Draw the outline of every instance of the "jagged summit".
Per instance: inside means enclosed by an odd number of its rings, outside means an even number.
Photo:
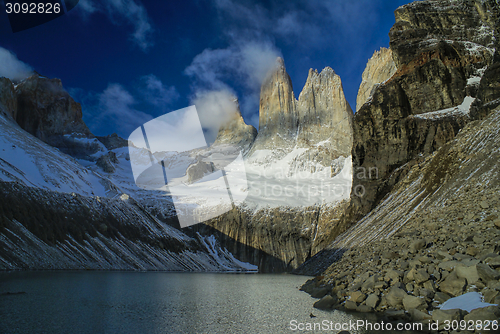
[[[311,147],[320,143],[325,146],[335,151],[337,156],[341,155],[348,156],[352,145],[351,125],[352,119],[352,111],[344,96],[341,79],[331,67],[326,67],[320,72],[314,69],[310,69],[306,83],[297,101],[294,94],[292,82],[287,72],[283,59],[278,57],[277,62],[278,66],[269,74],[261,89],[259,115],[259,133],[252,148],[252,153],[259,150],[276,148],[287,151],[296,146],[305,147]]]

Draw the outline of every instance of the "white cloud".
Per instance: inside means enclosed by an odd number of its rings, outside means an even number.
[[[214,91],[198,91],[192,102],[195,105],[199,115],[201,126],[209,132],[206,135],[208,143],[212,143],[215,139],[221,125],[229,121],[237,112],[237,101],[233,92],[225,89]]]
[[[141,90],[144,95],[145,102],[153,105],[162,109],[166,108],[179,98],[179,94],[177,90],[174,86],[166,87],[155,75],[151,74],[140,78],[145,87],[141,89]]]
[[[0,47],[0,77],[5,77],[15,81],[25,79],[33,73],[33,69],[25,63],[19,60],[15,54],[4,48]]]
[[[259,97],[260,87],[267,74],[275,65],[276,58],[282,55],[270,42],[261,42],[254,41],[243,43],[235,43],[225,49],[206,49],[194,58],[192,63],[186,68],[185,73],[190,76],[195,80],[195,98],[201,94],[206,94],[211,89],[216,96],[219,91],[232,91],[226,83],[231,80],[237,80],[245,91],[245,95],[241,99],[241,107],[243,115],[250,115],[258,110],[258,103],[255,103]],[[255,105],[257,105],[257,109],[254,110]]]
[[[144,123],[152,119],[152,116],[141,111],[135,109],[136,100],[121,84],[111,83],[99,96],[99,112],[98,117],[95,121],[97,124],[102,123],[113,122],[117,127],[130,132]]]
[[[122,85],[118,83],[109,83],[107,87],[104,91],[98,93],[94,92],[86,92],[81,89],[69,89],[70,95],[82,104],[84,119],[87,124],[94,133],[101,135],[117,132],[123,137],[127,137],[135,129],[153,118],[152,114],[165,113],[171,111],[170,106],[179,96],[179,94],[174,86],[167,86],[159,79],[155,75],[152,74],[139,78],[140,85],[133,90],[129,91]]]
[[[80,9],[82,14],[87,15],[98,12],[104,13],[109,16],[112,21],[116,24],[120,24],[124,21],[134,26],[134,31],[131,36],[131,39],[144,51],[148,50],[153,44],[151,36],[153,29],[145,7],[134,0],[107,0],[103,1],[89,0],[80,0],[78,8]]]

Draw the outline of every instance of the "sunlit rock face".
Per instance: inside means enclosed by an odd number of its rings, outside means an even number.
[[[283,59],[278,58],[275,69],[269,73],[261,88],[259,115],[259,133],[252,148],[250,155],[256,151],[266,149],[278,149],[287,151],[296,146],[310,148],[320,146],[336,152],[336,156],[349,156],[352,143],[352,110],[345,98],[340,77],[328,66],[320,72],[310,69],[306,83],[297,101],[294,94],[291,80],[286,70]]]
[[[356,110],[360,109],[362,105],[370,99],[375,88],[380,84],[391,78],[396,71],[396,66],[392,57],[392,50],[387,48],[382,48],[378,51],[375,51],[372,57],[370,58],[362,75],[362,82],[359,88],[356,103]]]
[[[205,234],[216,233],[223,244],[239,258],[259,266],[262,272],[279,272],[292,270],[316,253],[328,242],[331,231],[336,229],[340,216],[346,207],[351,185],[352,110],[345,99],[341,79],[329,66],[320,71],[311,69],[304,87],[296,100],[291,80],[286,70],[283,59],[278,58],[275,67],[268,75],[261,88],[259,115],[259,132],[249,151],[245,153],[245,170],[248,181],[245,201],[229,212],[193,228]],[[237,118],[222,128],[213,147],[223,140],[230,143],[246,142],[241,134],[246,127]]]

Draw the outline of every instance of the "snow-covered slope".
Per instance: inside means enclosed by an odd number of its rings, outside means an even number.
[[[31,187],[35,187],[60,192],[73,192],[87,196],[115,196],[121,192],[108,180],[80,165],[77,161],[61,152],[57,149],[46,144],[25,131],[5,116],[0,115],[0,180],[6,182],[19,182]]]
[[[95,164],[85,160],[76,160],[29,134],[4,115],[0,115],[0,185],[1,189],[0,212],[0,269],[110,269],[200,271],[256,271],[256,267],[237,260],[225,249],[221,248],[216,241],[199,236],[191,237],[155,218],[129,195],[137,196],[155,209],[164,209],[173,217],[172,204],[164,192],[153,192],[140,189],[135,185],[127,157],[128,148],[120,148],[113,150],[118,154],[117,172],[111,175],[100,171]],[[80,162],[90,165],[91,169],[84,167]]]

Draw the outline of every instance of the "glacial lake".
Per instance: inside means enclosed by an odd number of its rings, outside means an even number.
[[[346,324],[362,319],[362,315],[337,311],[329,312],[312,308],[315,299],[297,289],[306,281],[308,277],[282,274],[238,274],[94,271],[46,271],[42,272],[0,272],[0,333],[145,333],[309,333],[313,332],[338,333],[334,328],[317,331],[298,330],[310,323]],[[363,330],[350,331],[350,333],[371,333]],[[4,294],[6,293],[25,292],[21,294]],[[312,312],[317,318],[310,318]]]

